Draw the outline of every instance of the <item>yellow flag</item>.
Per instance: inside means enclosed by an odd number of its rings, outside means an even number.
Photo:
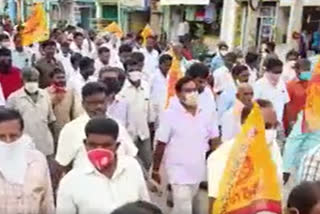
[[[112,23],[108,25],[108,26],[104,28],[104,31],[115,34],[118,38],[122,38],[123,34],[123,32],[116,22],[112,22]]]
[[[147,24],[144,28],[140,35],[143,37],[143,45],[145,46],[147,38],[148,37],[153,35],[153,31],[149,24]]]
[[[41,42],[49,39],[49,31],[46,14],[43,3],[38,2],[34,4],[32,11],[32,13],[24,25],[24,28],[21,33],[22,43],[23,46],[27,46],[35,42]]]
[[[236,138],[227,162],[222,179],[219,186],[219,191],[217,199],[214,204],[213,214],[248,214],[267,211],[281,214],[281,198],[280,185],[277,173],[276,166],[271,157],[271,153],[267,144],[265,137],[265,127],[263,118],[259,106],[255,103],[251,112],[242,128],[241,132]]]

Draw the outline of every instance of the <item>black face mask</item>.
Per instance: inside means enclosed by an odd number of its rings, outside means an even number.
[[[107,78],[103,79],[103,82],[106,86],[108,91],[117,94],[120,90],[121,89],[119,80],[116,78]]]

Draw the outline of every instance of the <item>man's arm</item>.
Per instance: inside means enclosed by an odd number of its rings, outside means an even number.
[[[78,212],[76,204],[74,202],[72,195],[72,186],[69,182],[65,182],[65,180],[62,180],[59,187],[57,197],[57,206],[56,213],[58,213],[65,214],[63,213],[70,214],[77,214]]]
[[[161,178],[159,172],[159,168],[160,170],[161,163],[166,146],[166,143],[159,141],[158,140],[157,145],[154,154],[153,161],[152,178],[153,179],[160,184],[161,182]]]
[[[44,193],[40,206],[40,213],[47,214],[53,214],[54,212],[54,203],[53,192],[52,188],[50,175],[48,166],[47,165],[45,161],[46,166],[46,170],[44,186]]]

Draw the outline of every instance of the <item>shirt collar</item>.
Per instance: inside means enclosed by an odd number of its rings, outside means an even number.
[[[19,92],[18,90],[16,96],[20,98],[28,98],[30,97],[25,90],[24,87],[20,89],[19,88]],[[38,94],[40,98],[44,97],[44,93],[42,89],[39,89],[38,92]]]

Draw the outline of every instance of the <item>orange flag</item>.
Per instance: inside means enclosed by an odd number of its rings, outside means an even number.
[[[147,37],[151,36],[153,35],[153,31],[149,24],[147,24],[144,28],[140,35],[143,37],[143,45],[147,44],[146,43]]]
[[[24,28],[21,33],[22,43],[23,46],[27,46],[30,45],[35,42],[41,42],[46,40],[49,39],[49,29],[47,21],[46,11],[45,11],[43,3],[38,2],[33,5],[32,13],[24,25]]]
[[[172,50],[171,49],[170,54],[173,58],[171,67],[168,74],[168,82],[167,91],[166,108],[167,108],[169,104],[171,98],[176,95],[175,86],[176,84],[179,79],[183,77],[183,74],[181,70],[181,60],[176,56]]]
[[[122,38],[123,34],[123,32],[116,22],[112,22],[112,23],[108,25],[108,26],[104,28],[104,32],[105,31],[115,34],[118,38]]]
[[[219,188],[218,196],[214,204],[213,214],[243,214],[267,211],[280,214],[282,212],[280,184],[277,174],[276,166],[271,157],[271,153],[267,144],[265,137],[265,127],[263,118],[259,106],[255,103],[253,108],[245,123],[242,127],[241,133],[236,138],[230,154],[227,163]]]
[[[315,66],[313,74],[311,79],[309,82],[308,87],[306,93],[307,94],[306,98],[306,102],[304,112],[304,120],[302,130],[304,133],[309,132],[313,132],[319,130],[320,130],[320,59],[317,64]]]

